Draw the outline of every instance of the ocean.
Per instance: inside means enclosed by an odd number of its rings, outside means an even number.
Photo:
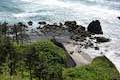
[[[30,20],[34,21],[35,22],[41,21],[54,22],[63,22],[67,20],[76,20],[78,23],[79,24],[86,26],[93,20],[97,20],[96,19],[100,20],[102,26],[105,34],[106,35],[109,37],[117,38],[120,39],[120,20],[117,19],[118,16],[120,16],[120,0],[0,0],[0,20],[1,22],[6,21],[12,23],[13,23],[21,21],[26,22]]]

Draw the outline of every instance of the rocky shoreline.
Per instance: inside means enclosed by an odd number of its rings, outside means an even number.
[[[48,24],[45,22],[39,22],[39,27],[37,27],[35,33],[32,33],[38,35],[38,40],[44,37],[44,38],[48,38],[51,39],[52,42],[58,46],[62,48],[66,51],[66,56],[68,57],[67,64],[69,67],[85,65],[90,64],[94,58],[100,56],[105,56],[101,53],[102,54],[90,54],[89,52],[89,54],[82,50],[85,50],[83,49],[89,50],[89,48],[95,51],[99,51],[100,49],[101,48],[97,45],[100,44],[105,43],[110,41],[110,39],[106,38],[103,36],[102,37],[103,33],[102,28],[100,24],[100,21],[98,20],[94,20],[96,21],[93,21],[89,24],[87,28],[81,25],[78,25],[76,21],[65,21],[67,22],[57,24],[57,23],[52,24]],[[30,25],[28,26],[32,26],[32,21],[31,21],[27,23]],[[30,36],[32,41],[35,41],[33,40],[37,38],[34,38],[34,39]],[[99,36],[100,35],[102,36]]]
[[[68,57],[67,64],[69,67],[85,65],[90,64],[93,60],[95,58],[101,56],[105,56],[107,58],[115,65],[119,72],[120,72],[119,59],[118,61],[119,55],[118,57],[115,53],[109,54],[109,52],[106,52],[110,49],[109,48],[104,50],[103,45],[106,46],[108,46],[109,43],[114,45],[115,44],[112,39],[107,38],[103,35],[104,33],[103,31],[99,20],[94,20],[96,21],[92,21],[87,27],[81,26],[83,25],[78,25],[76,21],[65,21],[67,22],[57,24],[57,23],[52,24],[48,24],[44,22],[39,22],[45,24],[41,24],[39,25],[41,26],[37,27],[37,31],[43,33],[41,34],[47,37],[45,38],[50,38],[53,43],[54,43],[58,46],[62,48],[66,51],[66,56]],[[109,57],[112,55],[117,56],[115,57]]]
[[[72,40],[78,41],[82,41],[86,40],[87,36],[88,37],[92,39],[93,38],[92,35],[99,34],[103,35],[101,34],[103,34],[102,28],[100,24],[99,20],[95,20],[97,21],[92,21],[88,26],[86,29],[84,26],[80,25],[78,25],[76,21],[66,21],[65,23],[61,23],[57,24],[57,23],[52,24],[48,24],[45,22],[39,22],[40,26],[38,28],[37,26],[37,31],[43,33],[44,35],[49,37],[50,36],[54,37],[57,36],[57,37],[60,36],[67,36]],[[94,37],[94,39],[95,39],[99,42],[109,42],[110,39],[106,39],[105,37]],[[32,26],[31,24],[30,26]]]
[[[103,35],[104,33],[102,29],[102,27],[99,20],[93,20],[87,27],[81,26],[83,25],[78,25],[76,21],[66,21],[63,23],[59,23],[49,24],[45,22],[41,22],[37,23],[40,25],[37,27],[33,28],[33,22],[31,21],[29,21],[27,25],[26,25],[22,23],[21,22],[16,25],[10,26],[10,30],[13,29],[15,30],[20,28],[22,25],[22,30],[23,28],[26,30],[22,31],[23,32],[25,33],[19,38],[19,35],[21,32],[18,32],[18,39],[22,40],[22,42],[28,43],[32,41],[36,41],[42,39],[51,39],[52,42],[58,46],[64,49],[66,51],[65,55],[66,54],[68,60],[67,61],[67,66],[71,67],[76,66],[86,65],[91,63],[93,59],[100,56],[104,56],[106,57],[115,65],[119,72],[120,72],[120,67],[118,63],[120,61],[115,60],[108,55],[107,55],[103,52],[107,51],[106,52],[108,51],[106,50],[103,51],[101,45],[109,46],[105,44],[107,44],[112,41],[111,39],[107,38]],[[14,38],[17,38],[15,34],[11,34],[10,36]],[[3,24],[6,25],[8,24]],[[25,39],[27,38],[27,40]],[[26,36],[27,34],[27,37]]]

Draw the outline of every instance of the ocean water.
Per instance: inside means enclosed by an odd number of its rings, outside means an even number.
[[[25,22],[31,20],[35,22],[41,21],[54,22],[62,22],[68,20],[75,20],[80,24],[86,26],[93,20],[99,19],[103,28],[105,35],[108,35],[106,36],[120,39],[120,20],[117,19],[118,16],[120,16],[120,0],[43,0],[45,1],[41,0],[0,0],[0,20],[1,22],[6,21],[13,23],[16,22],[21,21]]]

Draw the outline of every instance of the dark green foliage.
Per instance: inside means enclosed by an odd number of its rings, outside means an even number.
[[[40,42],[36,42],[31,44],[26,44],[24,45],[18,44],[11,42],[11,40],[5,36],[0,36],[0,67],[1,75],[0,75],[2,78],[2,74],[6,74],[7,75],[9,74],[10,78],[7,78],[7,76],[4,76],[9,80],[9,79],[13,79],[12,75],[13,76],[18,76],[19,73],[19,79],[28,79],[33,80],[31,79],[48,80],[61,80],[62,78],[62,69],[64,65],[64,51],[56,46],[51,42],[48,40],[41,40]],[[4,71],[3,68],[6,67],[6,68]],[[8,73],[3,73],[6,72]],[[2,72],[3,71],[5,72]]]
[[[10,38],[4,37],[1,36],[0,39],[0,67],[2,68],[5,66],[2,64],[7,64],[8,66],[8,71],[11,76],[16,73],[16,67],[17,59],[17,55],[15,51],[15,49],[13,45],[9,39]],[[3,73],[2,70],[1,72]]]
[[[32,65],[35,65],[33,70],[33,74],[36,78],[37,76],[37,79],[42,80],[40,79],[49,80],[61,80],[62,78],[62,68],[64,64],[64,57],[63,59],[64,54],[61,53],[61,54],[57,51],[59,51],[59,48],[55,46],[52,42],[45,40],[47,41],[42,41],[32,44],[32,47],[33,45],[35,49],[34,50],[36,51],[33,51],[37,53],[35,53],[36,55],[34,61]]]
[[[7,38],[0,36],[0,69],[2,67],[3,63],[7,62],[6,61],[6,58],[10,50],[10,46],[11,47],[9,42]]]

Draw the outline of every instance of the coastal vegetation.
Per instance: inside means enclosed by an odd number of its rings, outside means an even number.
[[[61,48],[57,46],[49,39],[41,39],[38,41],[32,42],[28,42],[29,38],[29,35],[26,33],[27,31],[28,26],[20,22],[18,24],[12,25],[12,26],[5,22],[0,24],[0,80],[120,80],[120,75],[113,64],[106,58],[105,57],[101,57],[94,59],[92,63],[88,65],[78,67],[74,67],[70,68],[66,65],[66,61],[67,57],[66,57],[64,49]],[[32,25],[32,22],[29,22],[30,25]]]
[[[41,40],[38,42],[33,43],[29,44],[18,44],[10,42],[7,38],[5,38],[1,37],[0,40],[0,72],[0,80],[62,80],[62,75],[63,67],[65,67],[65,59],[64,50],[56,46],[51,42],[48,40]]]
[[[63,71],[63,76],[64,80],[118,80],[120,79],[120,75],[113,64],[106,58],[104,57],[97,57],[99,58],[95,58],[91,64],[84,66],[72,68],[68,68]]]

